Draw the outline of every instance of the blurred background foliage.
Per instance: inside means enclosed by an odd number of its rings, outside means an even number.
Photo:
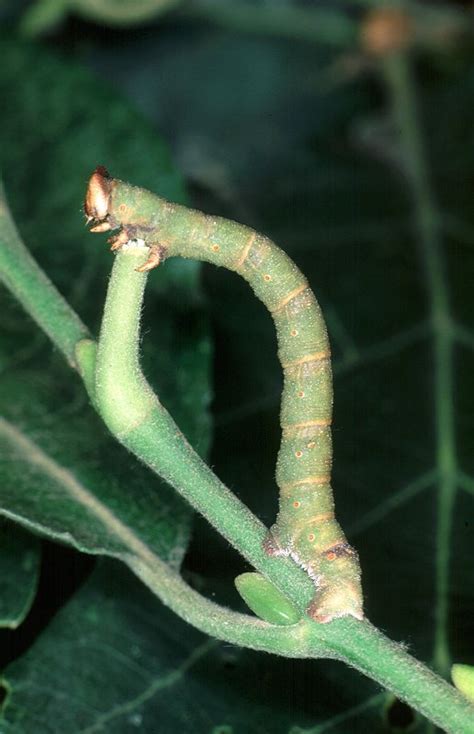
[[[85,231],[80,207],[87,177],[96,165],[174,200],[241,221],[269,235],[289,253],[308,277],[327,317],[335,368],[334,485],[338,517],[361,556],[367,613],[372,622],[447,675],[450,661],[474,663],[474,582],[472,572],[474,489],[473,279],[474,77],[471,3],[408,3],[409,31],[402,29],[401,47],[409,36],[412,91],[416,99],[445,289],[449,296],[449,317],[443,327],[451,340],[455,382],[443,397],[456,413],[444,447],[439,439],[436,340],[440,332],[429,327],[434,293],[420,241],[420,200],[413,195],[412,173],[393,113],[382,31],[367,25],[374,3],[367,1],[241,0],[3,0],[0,4],[2,31],[0,158],[8,199],[22,236],[44,269],[96,334],[111,261],[104,242]],[[210,734],[310,734],[430,730],[415,714],[359,675],[334,662],[285,661],[211,642],[173,616],[115,560],[95,561],[81,552],[120,556],[119,550],[100,541],[100,528],[89,527],[11,447],[0,431],[0,501],[6,517],[0,523],[0,661],[4,670],[4,701],[0,732],[196,732]],[[173,260],[151,275],[144,318],[143,355],[145,370],[180,426],[222,479],[269,525],[278,509],[274,470],[279,441],[278,414],[281,380],[271,319],[236,274]],[[190,533],[190,511],[111,440],[92,413],[79,383],[9,295],[1,291],[0,400],[2,415],[54,461],[70,470],[163,557],[176,564],[197,589],[223,603],[243,608],[231,581],[246,565],[205,522],[195,517]],[[450,492],[443,504],[439,472],[444,451],[455,446]]]

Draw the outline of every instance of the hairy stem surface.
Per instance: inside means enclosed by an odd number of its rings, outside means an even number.
[[[273,558],[264,553],[263,542],[267,532],[265,527],[210,470],[189,444],[169,414],[161,404],[144,378],[138,362],[139,320],[146,276],[134,270],[147,259],[148,248],[122,248],[116,259],[108,291],[97,355],[95,391],[98,409],[109,428],[119,441],[180,492],[235,547],[242,553],[253,566],[266,575],[278,566],[283,589],[303,611],[311,599],[312,585],[310,579],[289,560]]]

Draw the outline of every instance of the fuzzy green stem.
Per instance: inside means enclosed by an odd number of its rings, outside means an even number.
[[[350,665],[385,687],[437,725],[449,734],[473,734],[474,706],[452,686],[406,652],[402,646],[390,640],[369,622],[346,617],[324,626],[306,618],[297,624],[289,626],[276,626],[222,609],[193,590],[174,572],[165,565],[156,572],[145,563],[135,561],[129,564],[134,571],[164,603],[189,623],[206,633],[223,640],[255,649],[294,658],[326,658],[337,659]]]
[[[158,559],[154,565],[135,557],[127,562],[132,571],[140,578],[161,601],[184,620],[204,633],[232,644],[291,658],[326,657],[334,657],[332,650],[325,642],[311,637],[310,629],[311,621],[304,619],[297,624],[289,626],[274,625],[251,616],[234,612],[207,599],[190,587],[179,575]]]
[[[402,646],[390,640],[366,620],[362,622],[352,617],[336,620],[328,625],[321,625],[307,618],[292,626],[276,626],[222,609],[193,590],[175,573],[164,565],[157,572],[146,564],[135,561],[128,565],[159,598],[182,618],[202,631],[220,639],[255,649],[294,658],[330,658],[345,662],[379,683],[450,734],[473,734],[474,707],[454,688],[406,652]]]
[[[146,279],[146,275],[134,270],[147,259],[148,248],[128,247],[121,250],[115,261],[109,286],[98,348],[96,374],[96,398],[99,412],[116,438],[146,464],[176,489],[257,569],[265,575],[271,575],[278,566],[280,586],[303,612],[314,594],[314,587],[307,575],[290,560],[269,557],[262,546],[268,530],[213,473],[191,447],[171,417],[158,400],[143,376],[138,362],[139,318]]]
[[[3,186],[0,182],[0,279],[65,356],[70,365],[76,368],[75,346],[78,341],[88,337],[88,330],[28,252],[19,235],[10,213],[6,200]]]
[[[317,639],[320,643],[325,641],[335,651],[335,656],[372,678],[392,692],[400,699],[421,713],[449,734],[474,734],[474,706],[452,686],[406,652],[402,646],[391,641],[367,621],[361,622],[353,618],[346,618],[342,620],[336,620],[328,626],[311,627],[311,639]],[[330,633],[330,640],[326,639],[328,628]],[[343,624],[343,630],[336,629]]]
[[[96,365],[97,343],[91,339],[82,339],[75,345],[75,355],[78,369],[84,383],[84,385],[94,407],[96,407],[95,398],[95,371]]]
[[[239,550],[302,610],[313,594],[313,584],[290,560],[268,558],[261,548],[266,530],[211,472],[193,451],[169,415],[160,404],[140,371],[138,359],[139,319],[146,276],[134,270],[147,259],[148,252],[142,248],[127,246],[116,257],[108,292],[97,358],[96,397],[100,412],[116,437],[155,472],[163,476]],[[134,560],[129,564],[148,586],[169,606],[190,623],[221,638],[235,642],[238,634],[238,644],[293,657],[329,657],[344,661],[385,686],[451,734],[472,734],[474,708],[452,687],[406,653],[402,647],[390,641],[368,622],[348,616],[323,625],[306,618],[297,624],[278,628],[261,622],[253,625],[246,621],[238,632],[230,623],[233,614],[214,605],[203,613],[202,600],[199,606],[187,586],[177,576],[169,577],[166,572],[155,574],[149,564]]]

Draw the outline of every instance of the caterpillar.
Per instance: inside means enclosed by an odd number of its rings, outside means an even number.
[[[269,310],[275,324],[278,342],[278,352],[284,378],[280,417],[282,434],[276,469],[276,482],[279,488],[279,509],[277,518],[263,543],[268,555],[291,557],[312,579],[316,588],[314,598],[308,610],[309,615],[321,623],[348,615],[363,619],[361,577],[358,555],[348,542],[334,515],[334,503],[330,481],[332,460],[331,422],[332,414],[332,380],[329,341],[321,310],[307,280],[289,257],[267,237],[246,226],[221,218],[208,215],[165,200],[146,190],[111,177],[103,167],[98,167],[90,178],[84,204],[85,213],[92,232],[120,231],[108,240],[112,250],[117,250],[130,240],[142,239],[149,248],[149,260],[137,270],[149,271],[171,256],[192,258],[228,268],[242,276]]]

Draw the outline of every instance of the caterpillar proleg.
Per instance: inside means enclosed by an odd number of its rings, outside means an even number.
[[[276,468],[276,481],[280,491],[278,516],[265,541],[265,551],[271,555],[290,556],[313,580],[316,594],[307,612],[317,621],[326,622],[348,615],[363,619],[359,563],[357,553],[348,543],[334,515],[334,505],[330,481],[332,458],[331,431],[332,403],[332,381],[329,342],[321,311],[306,279],[289,257],[268,238],[247,227],[225,219],[204,214],[167,201],[145,190],[113,178],[101,167],[94,172],[90,180],[84,207],[93,232],[121,229],[110,241],[113,249],[118,249],[131,239],[142,239],[150,249],[149,259],[139,270],[149,270],[173,255],[196,259],[225,267],[240,274],[270,311],[276,327],[279,358],[283,369],[284,383],[281,405],[282,438]]]

